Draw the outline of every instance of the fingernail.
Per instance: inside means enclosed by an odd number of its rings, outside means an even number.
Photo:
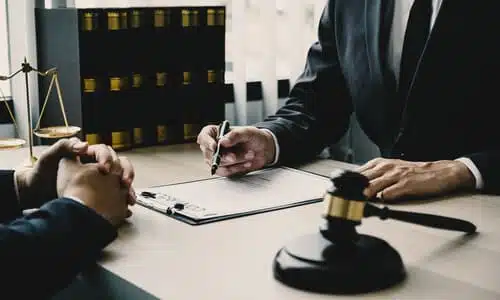
[[[106,171],[109,172],[111,171],[111,163],[110,162],[106,162],[104,166],[105,166]]]
[[[249,168],[251,166],[251,162],[248,162],[244,164],[245,169],[246,168]]]
[[[255,155],[253,151],[248,151],[245,155],[244,157],[246,160],[250,160],[254,158],[254,154]]]

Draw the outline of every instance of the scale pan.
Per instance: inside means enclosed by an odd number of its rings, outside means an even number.
[[[12,138],[8,138],[4,139],[0,139],[0,149],[10,149],[19,148],[25,144],[26,142],[26,141],[22,139]]]
[[[34,132],[35,135],[42,138],[50,138],[54,139],[74,136],[75,135],[79,132],[80,132],[81,128],[76,126],[53,126],[55,127],[51,127],[41,128],[35,131]]]

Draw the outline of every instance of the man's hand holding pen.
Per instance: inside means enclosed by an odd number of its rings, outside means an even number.
[[[234,127],[219,138],[219,131],[222,126],[212,125],[208,125],[203,128],[198,136],[197,143],[199,144],[204,156],[205,162],[212,168],[216,152],[220,157],[220,161],[215,169],[215,174],[222,176],[229,176],[239,174],[243,174],[263,168],[264,166],[273,162],[275,155],[275,147],[272,135],[267,131],[251,126]],[[217,149],[219,144],[219,151]]]

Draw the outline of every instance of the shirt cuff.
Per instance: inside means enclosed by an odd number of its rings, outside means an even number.
[[[20,203],[20,199],[18,186],[17,177],[17,171],[14,171],[13,175],[14,179],[13,177],[14,188],[16,196],[16,198],[18,202],[19,203]]]
[[[481,190],[484,186],[484,184],[482,176],[479,170],[472,160],[469,160],[471,159],[465,157],[461,157],[461,158],[456,159],[456,161],[459,161],[465,164],[467,168],[468,168],[475,178],[476,182],[476,188],[477,190]]]
[[[275,147],[275,157],[272,163],[268,164],[267,166],[272,166],[276,164],[278,162],[279,158],[280,150],[278,140],[276,136],[271,130],[264,128],[259,128],[259,129],[267,132],[270,133],[273,139]]]
[[[63,198],[67,199],[74,200],[72,201],[78,202],[83,205],[86,206],[84,202],[80,199],[76,197],[70,196],[71,197],[66,196]]]

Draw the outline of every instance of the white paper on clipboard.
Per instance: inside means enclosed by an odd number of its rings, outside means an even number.
[[[142,204],[164,212],[178,204],[182,204],[183,208],[174,212],[195,220],[200,220],[231,215],[251,214],[256,211],[271,210],[276,207],[280,207],[315,199],[321,199],[331,183],[328,178],[302,171],[285,167],[260,170],[243,176],[234,178],[219,177],[217,178],[149,188],[137,191],[138,202]],[[155,194],[154,199],[141,196],[143,191]]]

